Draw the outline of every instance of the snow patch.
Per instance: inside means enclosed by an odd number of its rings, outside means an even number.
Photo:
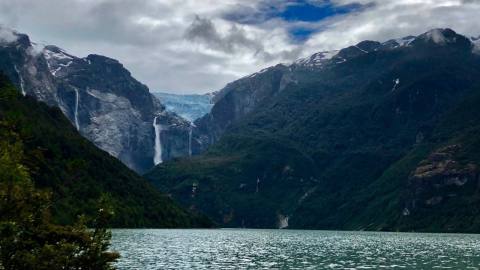
[[[43,53],[46,60],[54,59],[59,60],[63,60],[68,59],[73,60],[74,58],[61,49],[59,49],[59,52],[54,52],[50,50],[44,48]]]
[[[338,56],[338,60],[339,59],[341,60],[336,62],[338,64],[339,64],[343,63],[347,61],[345,58]]]
[[[397,43],[398,43],[398,46],[395,47],[406,47],[410,46],[411,42],[415,40],[416,37],[412,37],[414,36],[410,37],[406,37],[398,39],[393,40]]]
[[[354,47],[361,51],[365,53],[368,53],[368,51],[362,49],[356,45]]]
[[[327,61],[331,59],[338,54],[339,50],[335,50],[331,51],[327,51],[319,52],[314,54],[309,57],[300,59],[294,62],[294,64],[305,66],[321,66]]]
[[[263,69],[258,72],[248,75],[245,77],[243,78],[251,78],[263,73],[267,72],[270,68],[265,68]]]
[[[54,76],[56,76],[56,73],[61,70],[62,67],[61,66],[53,70],[51,70],[51,74]]]
[[[394,85],[391,91],[393,91],[391,92],[395,91],[400,83],[400,79],[398,78],[393,81],[394,83]]]

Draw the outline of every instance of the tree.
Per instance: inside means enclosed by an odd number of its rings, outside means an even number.
[[[50,209],[51,197],[49,192],[36,189],[26,167],[22,165],[23,155],[22,141],[15,132],[14,126],[4,122],[0,122],[0,269],[30,269],[34,270],[79,269],[113,269],[112,263],[120,256],[116,253],[108,251],[111,235],[106,226],[113,213],[106,204],[106,199],[101,197],[97,218],[92,222],[93,229],[87,229],[85,217],[80,217],[77,223],[72,226],[63,226],[52,223]]]

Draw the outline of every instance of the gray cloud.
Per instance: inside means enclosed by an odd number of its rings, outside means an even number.
[[[228,31],[223,35],[218,32],[214,23],[210,19],[202,18],[197,15],[194,20],[185,32],[185,36],[189,41],[202,43],[213,49],[219,50],[230,54],[234,54],[242,50],[249,52],[254,56],[267,62],[278,58],[285,59],[294,59],[298,56],[300,51],[298,48],[290,50],[285,50],[275,53],[268,53],[265,49],[261,39],[249,38],[246,31],[242,27],[232,23]]]
[[[17,36],[15,36],[12,30],[4,26],[0,25],[0,44],[3,43],[10,43],[15,41],[18,39]]]
[[[245,32],[234,25],[232,25],[227,33],[223,36],[219,33],[211,20],[197,16],[196,17],[185,33],[186,38],[192,41],[196,41],[205,43],[215,48],[231,54],[240,48],[254,49],[257,53],[263,51],[263,46],[260,42],[250,39],[245,36]]]
[[[480,33],[479,21],[475,19],[480,13],[480,1],[464,0],[329,0],[335,5],[363,4],[368,7],[355,13],[332,17],[320,22],[287,22],[269,15],[269,8],[280,10],[295,2],[287,0],[204,0],[200,1],[182,0],[1,0],[0,5],[0,23],[29,34],[34,41],[57,45],[78,56],[84,56],[90,53],[103,54],[120,60],[136,78],[145,83],[153,90],[161,90],[175,92],[202,92],[218,90],[230,81],[279,62],[288,62],[315,52],[327,49],[337,49],[365,39],[384,40],[391,38],[420,33],[436,27],[450,27],[461,33],[478,37]],[[319,31],[303,43],[290,39],[289,30],[299,27]],[[321,6],[325,0],[309,0]],[[0,33],[0,39],[9,39]]]

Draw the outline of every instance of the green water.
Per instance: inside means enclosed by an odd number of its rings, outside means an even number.
[[[120,269],[446,269],[480,269],[480,235],[364,232],[311,231],[293,230],[218,229],[216,230],[113,230],[112,249],[118,251],[122,256],[116,266]]]

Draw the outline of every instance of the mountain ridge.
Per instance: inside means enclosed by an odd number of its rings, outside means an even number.
[[[155,144],[158,139],[162,150],[161,161],[189,155],[189,140],[190,124],[177,115],[167,112],[159,100],[149,93],[148,87],[133,78],[130,73],[118,60],[94,54],[81,58],[75,56],[54,45],[45,46],[31,42],[27,35],[11,31],[11,35],[16,39],[2,41],[0,45],[0,69],[5,73],[24,95],[29,95],[51,106],[58,106],[77,128],[81,134],[137,172],[145,172],[154,166]],[[155,133],[154,125],[164,126],[159,134]]]
[[[73,225],[81,214],[90,219],[96,216],[98,208],[97,201],[103,197],[107,198],[115,214],[110,225],[114,227],[127,227],[131,228],[146,227],[166,228],[173,227],[211,227],[210,222],[203,217],[195,215],[179,207],[167,196],[157,191],[146,181],[106,152],[97,148],[90,142],[79,134],[75,128],[58,108],[49,106],[36,100],[30,96],[22,96],[0,72],[0,137],[4,140],[23,145],[23,157],[22,164],[29,173],[36,187],[51,192],[53,217],[56,223]]]
[[[475,127],[479,124],[476,118],[461,117],[462,104],[470,104],[464,108],[466,115],[475,115],[475,107],[467,100],[477,95],[480,85],[480,58],[471,39],[460,35],[449,29],[435,29],[417,37],[382,43],[368,41],[343,49],[318,67],[310,65],[278,65],[229,84],[220,93],[211,113],[195,122],[197,136],[203,136],[206,152],[190,159],[162,164],[146,175],[160,189],[171,194],[185,206],[196,209],[206,214],[224,226],[269,228],[280,227],[322,229],[414,230],[435,231],[474,232],[480,230],[476,217],[474,204],[467,203],[476,200],[475,186],[478,180],[476,167],[479,161],[473,153],[477,150]],[[467,127],[457,130],[443,124],[448,119],[452,123],[470,120],[472,132]],[[442,149],[455,149],[454,144],[463,145],[454,152]],[[431,179],[432,185],[424,185],[422,179]],[[435,162],[437,156],[447,156],[443,161]],[[463,164],[461,159],[466,159],[471,163]],[[456,211],[459,206],[466,211]],[[463,219],[454,218],[458,213]],[[455,176],[463,180],[455,182]]]

